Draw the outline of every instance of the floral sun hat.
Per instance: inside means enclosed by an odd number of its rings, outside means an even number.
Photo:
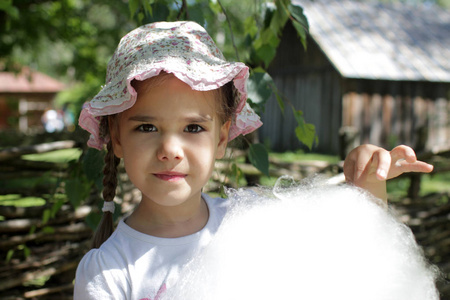
[[[159,22],[142,26],[132,31],[122,38],[113,56],[109,62],[107,69],[106,84],[98,94],[89,102],[84,105],[79,120],[79,125],[92,134],[87,145],[100,150],[108,141],[108,137],[101,137],[99,128],[101,117],[122,112],[133,106],[137,98],[137,94],[131,83],[134,79],[142,81],[158,75],[162,71],[174,74],[177,78],[190,86],[193,90],[204,91],[216,89],[233,80],[234,86],[239,92],[238,106],[230,127],[229,141],[240,135],[250,133],[262,125],[259,117],[247,103],[246,83],[249,75],[248,67],[244,64],[239,62],[227,62],[222,54],[204,28],[193,22]]]

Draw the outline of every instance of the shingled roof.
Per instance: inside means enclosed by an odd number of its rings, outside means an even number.
[[[11,72],[0,72],[0,93],[56,93],[63,90],[66,86],[64,84],[42,73],[35,71],[33,71],[28,68],[23,68],[19,74],[15,74]]]
[[[450,11],[433,5],[390,4],[373,2],[363,2],[348,0],[292,0],[292,3],[302,6],[310,24],[310,34],[341,75],[347,78],[444,82],[450,82]]]

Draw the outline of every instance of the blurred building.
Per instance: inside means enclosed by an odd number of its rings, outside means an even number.
[[[338,0],[291,0],[303,8],[310,25],[307,50],[304,49],[294,28],[289,22],[284,31],[277,55],[268,70],[282,94],[298,109],[303,110],[306,122],[314,124],[319,138],[319,144],[314,150],[319,152],[345,155],[348,149],[363,143],[370,143],[389,148],[397,144],[407,144],[419,151],[440,147],[450,147],[450,11],[431,4],[382,3],[375,1]],[[296,121],[288,110],[282,115],[275,99],[271,99],[267,105],[263,120],[268,126],[263,126],[259,131],[261,140],[269,140],[273,149],[281,151],[302,148],[295,135]]]
[[[54,99],[57,94],[65,88],[64,84],[42,73],[30,69],[25,67],[18,74],[10,72],[0,72],[0,130],[15,129],[24,132],[44,131],[44,125],[42,121],[42,117],[46,111],[54,109]]]

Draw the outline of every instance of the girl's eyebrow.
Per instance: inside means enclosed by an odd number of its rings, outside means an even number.
[[[186,117],[185,120],[186,121],[189,123],[200,123],[213,122],[213,118],[211,116],[207,115],[203,116],[204,115],[197,115],[199,116]]]
[[[197,115],[193,116],[188,116],[184,118],[184,122],[185,121],[189,123],[201,123],[212,122],[215,120],[209,115]],[[157,120],[158,118],[156,117],[144,115],[136,115],[128,118],[129,121],[146,122],[153,122]]]
[[[128,118],[129,121],[146,122],[151,122],[155,120],[156,120],[156,118],[151,116],[141,115],[136,115]]]

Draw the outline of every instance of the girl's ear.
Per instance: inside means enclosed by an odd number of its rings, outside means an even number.
[[[218,145],[216,155],[216,159],[222,159],[225,154],[226,149],[228,142],[229,131],[231,124],[231,120],[229,120],[222,125],[220,129]]]
[[[108,122],[110,138],[112,143],[113,149],[115,156],[119,158],[123,158],[123,153],[121,144],[120,139],[119,128],[118,123],[119,121],[117,116],[114,117],[108,117]]]

